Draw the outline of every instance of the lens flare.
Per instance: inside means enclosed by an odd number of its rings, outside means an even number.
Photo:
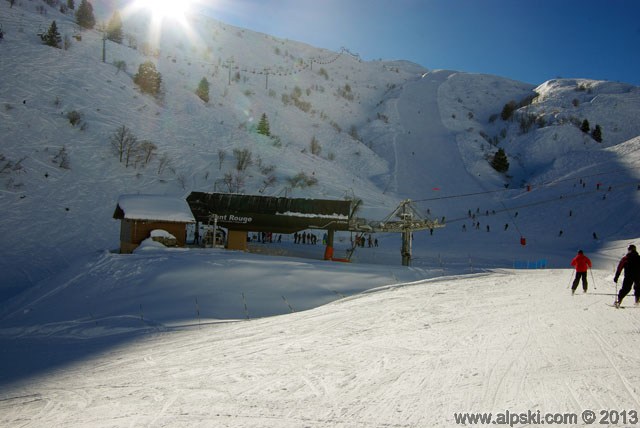
[[[150,13],[151,19],[148,38],[151,43],[157,44],[159,40],[165,24],[173,28],[181,28],[190,39],[197,41],[198,37],[193,31],[189,22],[188,16],[198,8],[196,7],[202,0],[133,0],[129,4],[123,11],[123,17],[130,15],[134,15],[140,12]],[[174,26],[177,22],[178,26]]]
[[[159,20],[172,19],[183,20],[185,16],[190,10],[193,5],[194,1],[182,0],[178,1],[172,0],[136,0],[133,7],[138,8],[147,9],[151,11],[155,19]]]

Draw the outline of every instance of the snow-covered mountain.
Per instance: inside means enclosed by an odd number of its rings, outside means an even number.
[[[454,426],[454,412],[505,411],[571,412],[638,409],[637,311],[608,308],[618,288],[611,280],[615,264],[631,241],[639,245],[640,161],[640,87],[585,79],[557,79],[535,86],[495,76],[431,69],[404,61],[363,61],[347,47],[331,51],[238,28],[199,15],[190,17],[189,24],[155,28],[143,12],[123,16],[124,43],[104,42],[98,30],[79,30],[72,15],[39,1],[0,2],[0,206],[0,364],[0,426],[293,426],[334,427],[379,426]],[[118,255],[119,223],[112,216],[120,194],[149,193],[185,196],[192,191],[227,191],[279,196],[362,199],[359,217],[382,220],[404,199],[411,199],[423,215],[445,220],[447,227],[414,233],[412,266],[400,266],[400,236],[378,233],[379,247],[356,249],[351,264],[324,262],[320,246],[296,245],[286,235],[280,244],[252,244],[250,254],[203,248],[167,249],[144,245],[133,255]],[[569,262],[579,247],[595,261],[588,294],[571,297]],[[121,162],[110,140],[123,125],[152,151],[149,158],[134,156]],[[162,76],[163,92],[158,98],[142,93],[132,79],[143,62],[151,61]],[[61,50],[44,45],[39,37],[55,20],[62,37]],[[93,0],[99,23],[109,21],[115,1]],[[501,147],[511,164],[506,174],[495,171],[489,162]],[[194,93],[204,77],[210,83],[208,103]],[[337,256],[351,245],[349,234],[337,234]],[[241,151],[251,154],[252,164],[244,171],[236,168]],[[256,132],[261,116],[267,116],[271,137]],[[591,135],[597,124],[603,135],[600,143]],[[295,176],[306,178],[308,186],[293,185]],[[547,267],[536,271],[512,268]]]
[[[192,16],[188,28],[175,23],[155,30],[143,12],[123,16],[124,43],[103,42],[100,31],[78,29],[73,15],[37,2],[19,2],[14,6],[1,4],[3,30],[0,96],[2,103],[2,205],[2,290],[27,288],[88,254],[118,247],[118,224],[111,217],[118,195],[137,192],[185,195],[192,191],[234,191],[299,197],[362,198],[362,215],[373,220],[386,217],[401,199],[412,198],[426,214],[451,220],[431,247],[439,248],[458,234],[469,210],[499,214],[485,221],[497,229],[512,221],[531,243],[544,246],[564,228],[564,241],[553,241],[553,248],[565,250],[587,245],[593,231],[602,239],[621,239],[634,230],[635,189],[639,124],[634,120],[640,109],[640,88],[617,83],[569,79],[545,82],[537,87],[499,77],[425,68],[405,61],[364,62],[346,47],[334,52],[230,26],[203,16]],[[125,125],[139,141],[151,142],[155,148],[150,160],[131,160],[128,167],[117,158],[110,141],[118,128]],[[144,61],[152,61],[163,78],[163,90],[160,99],[142,93],[132,79]],[[44,45],[38,36],[55,20],[63,39],[60,50]],[[500,146],[505,150],[511,166],[506,176],[494,171],[488,161]],[[605,195],[595,192],[596,180],[614,188],[603,211],[594,216],[593,201]],[[550,226],[548,218],[564,217],[569,210],[583,214],[579,228],[572,224]],[[253,163],[245,172],[237,172],[234,151],[249,150]],[[578,128],[584,119],[602,128],[602,144]],[[107,22],[113,12],[109,2],[95,1],[97,22]],[[205,104],[194,92],[204,77],[210,84],[210,101]],[[301,172],[318,184],[292,188],[290,179]],[[269,121],[271,138],[258,134],[255,127],[264,113]],[[509,121],[500,117],[508,102],[517,104]],[[521,218],[513,217],[517,206],[534,208],[521,210]],[[553,200],[570,194],[576,198],[557,202]],[[576,189],[583,179],[589,187]],[[526,184],[536,192],[523,193]]]

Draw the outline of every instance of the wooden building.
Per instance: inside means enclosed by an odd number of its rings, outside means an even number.
[[[160,195],[122,195],[119,199],[114,213],[113,218],[121,220],[120,243],[120,253],[130,253],[139,246],[141,242],[150,237],[152,231],[158,229],[166,231],[175,236],[178,246],[182,247],[186,246],[186,226],[190,223],[195,223],[195,219],[188,204],[184,198]]]

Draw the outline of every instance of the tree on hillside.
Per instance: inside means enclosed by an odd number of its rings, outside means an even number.
[[[93,12],[93,8],[92,4],[87,1],[89,0],[82,0],[76,12],[76,23],[82,27],[86,29],[93,29],[96,23],[95,17]]]
[[[219,165],[219,169],[221,169],[225,158],[226,158],[226,153],[223,149],[219,149],[218,152]]]
[[[161,87],[162,79],[161,75],[157,70],[154,64],[149,61],[147,61],[140,65],[137,73],[134,77],[134,81],[140,88],[142,92],[150,93],[155,96],[159,94]]]
[[[110,141],[112,147],[118,156],[121,164],[125,160],[125,167],[128,167],[129,162],[137,149],[138,145],[138,140],[131,130],[124,125],[122,125],[112,135]]]
[[[596,124],[594,129],[591,135],[594,140],[600,143],[602,142],[602,130],[600,126],[601,125]]]
[[[123,40],[123,26],[121,18],[119,12],[116,10],[113,14],[107,26],[106,33],[106,38],[114,42],[121,44]]]
[[[319,143],[319,142],[315,136],[313,136],[310,142],[310,150],[313,155],[315,155],[319,156],[321,152],[321,147]]]
[[[257,131],[260,135],[270,136],[270,128],[268,120],[266,113],[263,113],[260,120],[258,124]]]
[[[506,155],[503,149],[499,148],[495,154],[491,162],[491,166],[497,171],[503,173],[508,171],[509,167],[509,163]]]
[[[586,119],[584,119],[581,125],[580,130],[585,133],[589,133],[590,131],[590,125],[588,120]]]
[[[247,168],[253,164],[252,153],[247,149],[234,149],[233,154],[236,160],[236,170],[241,172],[246,170]]]
[[[196,91],[196,95],[203,101],[206,103],[210,102],[209,101],[209,84],[208,80],[204,77],[203,77],[200,82],[198,87]]]
[[[67,7],[72,10],[76,9],[75,8],[75,4],[74,0],[67,0]]]
[[[502,110],[501,115],[502,120],[505,121],[510,120],[515,110],[518,108],[516,102],[512,100],[505,104]]]
[[[62,39],[58,31],[55,19],[50,26],[47,32],[41,36],[44,43],[49,46],[60,48],[59,44],[61,43]]]
[[[139,162],[145,165],[149,164],[152,159],[156,154],[157,150],[157,146],[152,142],[147,140],[143,140],[139,145],[138,150],[137,148],[136,164]]]

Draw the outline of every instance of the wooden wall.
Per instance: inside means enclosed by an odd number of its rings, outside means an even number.
[[[247,231],[229,230],[228,233],[227,244],[226,248],[232,250],[237,250],[246,251],[248,247],[247,242]]]
[[[176,237],[177,245],[181,247],[186,247],[186,223],[165,222],[157,221],[132,220],[122,219],[121,224],[120,243],[120,253],[131,253],[144,240],[150,237],[151,230],[159,229],[167,231]]]

